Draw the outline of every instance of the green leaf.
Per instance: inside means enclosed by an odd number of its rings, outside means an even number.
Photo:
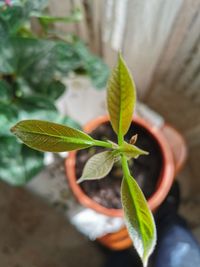
[[[82,41],[78,41],[74,44],[74,48],[78,55],[82,64],[82,69],[86,71],[86,72],[90,77],[92,81],[92,82],[97,89],[100,89],[105,87],[108,79],[109,73],[109,69],[108,67],[100,58],[93,55]]]
[[[34,88],[34,90],[39,92],[39,93],[43,92],[53,79],[56,68],[56,64],[54,63],[56,60],[55,42],[30,38],[13,37],[8,39],[3,40],[0,43],[0,55],[1,53],[0,62],[0,71],[4,74],[12,74],[16,77],[23,78],[29,86]]]
[[[12,98],[12,91],[9,85],[6,81],[2,80],[0,80],[0,102],[7,103],[9,103],[11,98]]]
[[[83,170],[83,173],[81,177],[78,181],[78,183],[79,183],[86,180],[94,180],[104,178],[111,170],[113,166],[113,165],[117,158],[113,151],[105,151],[95,155],[88,160]]]
[[[47,121],[33,120],[25,120],[16,124],[11,130],[14,134],[18,137],[28,146],[37,150],[41,151],[58,152],[69,151],[77,149],[81,149],[95,145],[94,144],[94,139],[88,135],[78,130],[65,126],[59,124],[53,123]]]
[[[142,155],[146,155],[150,154],[148,152],[141,149],[134,145],[129,144],[126,142],[124,142],[122,146],[118,149],[119,151],[124,153],[128,158],[138,158],[138,156]]]
[[[33,120],[36,118],[40,119],[38,120],[52,121],[59,124],[63,124],[73,128],[81,130],[81,126],[76,121],[71,118],[67,116],[65,116],[59,113],[58,111],[45,109],[34,109],[32,110],[20,110],[18,115],[18,119],[9,127],[9,132],[10,130],[10,128],[19,121],[24,120]]]
[[[26,16],[24,13],[23,8],[19,6],[14,6],[5,8],[4,9],[1,13],[0,11],[0,21],[5,22],[5,23],[7,30],[7,34],[11,35],[15,35],[19,29],[25,22],[27,17]]]
[[[57,57],[57,59],[55,63],[57,67],[58,71],[59,71],[65,75],[69,72],[72,71],[82,68],[83,63],[80,58],[76,51],[76,46],[73,44],[68,43],[59,41],[59,42],[56,43],[55,49]]]
[[[118,65],[114,69],[109,80],[107,90],[107,104],[110,117],[112,126],[115,132],[120,136],[121,140],[128,130],[132,119],[133,111],[136,99],[136,95],[135,86],[128,69],[124,61],[119,54]]]
[[[35,94],[31,96],[18,98],[16,101],[16,107],[17,105],[20,109],[21,110],[25,110],[29,113],[32,113],[33,111],[44,110],[51,110],[55,111],[57,110],[54,104],[51,99],[46,98],[45,96],[41,95],[40,95]]]
[[[1,103],[0,106],[0,136],[11,135],[10,131],[10,127],[17,122],[17,118],[18,113],[16,108],[12,105],[9,103],[10,104]]]
[[[19,143],[16,138],[11,136],[12,137],[0,137],[0,178],[9,184],[17,186],[25,184],[28,181],[40,171],[44,167],[43,160],[43,153],[33,150]]]
[[[32,13],[32,16],[34,16],[38,18],[42,24],[46,24],[58,22],[69,23],[74,23],[79,22],[83,19],[83,15],[80,9],[76,8],[78,9],[73,10],[71,14],[68,16],[62,17],[56,16],[52,16],[44,14],[36,13]]]
[[[41,171],[41,170],[44,166],[44,161],[43,163],[44,155],[44,154],[38,151],[30,149],[30,148],[22,144],[21,155],[23,161],[24,169],[25,176],[24,174],[25,180],[20,182],[25,183],[28,181]]]
[[[131,175],[126,174],[122,182],[121,192],[122,204],[124,210],[125,220],[126,225],[135,248],[142,260],[144,266],[147,266],[148,259],[152,252],[155,246],[156,242],[156,230],[154,220],[145,198],[141,190],[136,182]]]
[[[1,38],[0,47],[0,56],[1,54],[0,61],[0,71],[1,75],[4,74],[14,74],[15,62],[15,60],[14,55],[15,57],[13,46],[10,41],[6,38]]]
[[[63,83],[57,80],[53,80],[49,85],[47,88],[46,93],[46,94],[50,99],[55,100],[61,96],[64,92],[66,87]]]

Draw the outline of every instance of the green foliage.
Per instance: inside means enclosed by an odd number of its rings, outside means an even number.
[[[75,48],[80,59],[82,63],[82,64],[81,68],[90,76],[93,83],[96,87],[98,89],[99,89],[103,88],[106,84],[109,74],[108,68],[106,64],[102,61],[100,61],[98,57],[93,55],[92,57],[89,51],[86,47],[83,42],[77,41],[75,45]]]
[[[137,252],[142,260],[144,266],[147,266],[148,259],[152,252],[155,246],[156,242],[156,230],[154,220],[150,210],[143,194],[143,193],[136,182],[130,174],[127,163],[125,157],[122,162],[124,173],[124,177],[122,181],[121,192],[122,205],[123,207],[126,225]]]
[[[127,158],[136,158],[140,156],[141,155],[148,155],[148,152],[145,151],[133,145],[129,144],[128,143],[124,141],[123,145],[119,147],[119,151],[121,151],[125,156],[126,154]]]
[[[20,120],[31,119],[35,118],[43,120],[50,120],[59,123],[67,124],[76,128],[81,128],[76,122],[65,116],[61,116],[56,108],[55,101],[63,94],[66,89],[65,85],[62,81],[70,72],[74,72],[87,74],[96,85],[100,87],[105,86],[108,73],[108,68],[100,59],[91,54],[83,42],[71,34],[71,38],[64,40],[66,35],[61,33],[59,37],[53,29],[55,22],[72,23],[82,20],[82,13],[77,9],[73,10],[69,16],[61,17],[50,16],[47,12],[48,0],[13,0],[11,6],[5,5],[5,3],[0,3],[0,137],[2,157],[0,161],[0,178],[12,184],[20,185],[31,179],[43,166],[43,154],[32,150],[18,142],[15,138],[11,137],[10,128]],[[32,20],[36,21],[41,28],[38,34],[32,30],[31,25]],[[96,68],[102,75],[98,75],[100,83],[96,83],[95,74]],[[92,62],[89,69],[88,61]],[[8,166],[10,160],[10,166]]]
[[[42,169],[43,165],[43,153],[36,151],[30,149],[24,145],[18,142],[16,142],[16,138],[9,136],[0,136],[0,171],[1,179],[15,186],[22,185],[27,182],[36,174]]]
[[[126,66],[124,61],[120,54],[117,67],[113,69],[112,74],[109,80],[107,90],[107,104],[111,122],[112,126],[114,130],[118,136],[121,145],[123,137],[129,129],[132,118],[133,112],[134,107],[136,99],[135,86],[127,67]]]
[[[11,136],[10,129],[17,121],[29,118],[36,118],[47,119],[70,125],[77,128],[79,125],[69,118],[61,116],[57,111],[52,103],[47,100],[47,98],[43,99],[32,98],[24,99],[25,98],[16,99],[16,102],[11,103],[10,99],[3,98],[3,100],[0,104],[0,172],[0,178],[6,181],[11,184],[16,185],[21,185],[27,182],[39,172],[43,166],[43,153],[32,150],[18,142],[16,139]]]
[[[107,97],[108,109],[112,126],[118,137],[118,144],[108,141],[100,141],[92,138],[84,133],[68,127],[43,121],[31,121],[29,120],[20,122],[13,127],[12,131],[27,145],[38,150],[59,152],[57,151],[68,151],[74,149],[79,149],[91,146],[99,146],[110,149],[101,153],[95,155],[89,159],[85,166],[81,177],[78,182],[86,180],[100,179],[106,176],[112,168],[115,161],[121,160],[122,167],[124,176],[122,181],[121,192],[122,205],[124,210],[125,220],[130,236],[139,255],[145,267],[147,266],[148,259],[154,248],[156,241],[156,231],[153,217],[143,194],[141,190],[134,179],[131,175],[129,170],[128,161],[131,158],[136,158],[141,155],[145,155],[149,154],[133,145],[136,142],[137,136],[132,137],[129,144],[124,140],[124,136],[127,132],[130,126],[132,119],[132,115],[135,104],[136,98],[135,86],[127,67],[120,54],[118,64],[112,73],[108,84],[107,93]]]
[[[47,14],[34,13],[34,16],[38,18],[39,18],[40,23],[45,27],[51,23],[59,22],[70,23],[75,23],[81,21],[83,19],[83,15],[80,9],[75,9],[72,13],[71,15],[63,17],[51,16],[50,16]]]
[[[55,75],[66,77],[67,74],[72,71],[84,74],[88,74],[94,84],[98,88],[103,88],[106,84],[109,72],[108,67],[103,63],[101,59],[91,54],[88,49],[82,41],[72,34],[69,34],[67,38],[65,33],[58,33],[52,30],[55,22],[59,21],[65,23],[72,23],[80,21],[82,19],[82,15],[79,9],[74,9],[69,16],[63,17],[57,17],[51,16],[45,13],[44,9],[47,5],[48,1],[36,1],[26,0],[24,1],[17,1],[11,5],[13,7],[6,6],[0,7],[0,60],[0,72],[8,74],[14,73],[21,76],[26,72],[25,75],[30,74],[30,69],[33,65],[32,75],[31,80],[36,79],[36,74],[40,76],[37,79],[39,84],[44,78],[46,82],[50,83],[51,79],[55,79]],[[37,20],[43,30],[39,35],[35,32],[31,30],[31,19]],[[38,72],[41,64],[42,64],[41,72]],[[20,70],[15,73],[16,68]],[[36,89],[36,84],[32,84]],[[43,88],[43,83],[39,88]]]
[[[115,162],[119,157],[112,151],[105,151],[95,155],[88,160],[83,170],[82,176],[81,177],[78,181],[78,183],[79,183],[85,180],[92,180],[104,178],[111,170]]]
[[[148,259],[155,246],[156,240],[156,232],[153,217],[143,194],[136,182],[130,174],[127,160],[132,157],[136,158],[140,155],[148,153],[131,144],[127,144],[124,140],[124,136],[127,132],[130,126],[132,119],[132,115],[136,99],[135,86],[127,67],[120,54],[119,56],[118,65],[113,71],[108,84],[107,95],[107,101],[111,122],[113,129],[118,134],[118,143],[119,147],[118,149],[121,153],[121,159],[124,176],[122,183],[121,195],[123,208],[125,215],[125,220],[130,236],[134,243],[134,245],[145,267],[147,266]]]
[[[40,151],[59,152],[75,150],[86,148],[94,145],[94,141],[92,137],[80,131],[70,127],[58,124],[45,121],[33,120],[24,120],[16,124],[11,130],[15,134],[28,146],[32,148],[36,149]]]
[[[56,52],[57,50],[57,55],[58,59],[57,64],[58,71],[65,74],[71,71],[74,71],[80,74],[86,74],[90,77],[92,82],[97,89],[101,89],[105,87],[109,74],[109,70],[107,65],[101,60],[96,56],[92,55],[88,49],[82,41],[76,38],[74,38],[72,43],[67,43],[61,42],[57,43]]]

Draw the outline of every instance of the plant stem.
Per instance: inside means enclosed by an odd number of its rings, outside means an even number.
[[[123,137],[122,133],[120,131],[118,134],[118,145],[121,146],[122,145],[124,140]]]
[[[112,148],[110,149],[114,148],[112,144],[112,143],[107,142],[105,141],[95,140],[95,144],[93,145],[107,148]]]
[[[130,176],[131,175],[130,172],[127,159],[125,155],[121,154],[121,159],[122,167],[124,175],[125,178]]]

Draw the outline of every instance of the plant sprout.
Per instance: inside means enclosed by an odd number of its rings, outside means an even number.
[[[156,230],[154,220],[145,198],[140,188],[130,172],[128,162],[129,158],[136,158],[141,155],[147,155],[147,152],[138,148],[134,144],[138,136],[133,136],[129,143],[125,142],[124,137],[128,130],[131,123],[136,100],[136,92],[134,82],[124,61],[121,55],[119,55],[117,66],[113,70],[107,86],[107,102],[108,110],[112,127],[118,138],[118,143],[114,143],[110,141],[103,141],[94,139],[84,132],[74,129],[70,127],[45,121],[33,120],[28,120],[20,121],[10,130],[28,146],[34,149],[42,151],[57,152],[78,150],[94,146],[100,146],[108,149],[91,157],[85,165],[82,175],[77,183],[87,180],[102,179],[110,172],[115,162],[120,161],[122,166],[123,174],[121,189],[121,199],[124,212],[125,222],[130,236],[133,242],[135,248],[143,262],[143,266],[147,266],[148,260],[155,246],[156,240]]]

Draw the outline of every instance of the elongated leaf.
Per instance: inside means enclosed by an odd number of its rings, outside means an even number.
[[[44,151],[55,152],[70,151],[76,149],[80,149],[88,147],[94,145],[93,139],[88,135],[78,130],[62,125],[46,121],[34,120],[25,120],[16,124],[11,130],[14,134],[20,138],[26,145],[37,150]]]
[[[100,179],[106,176],[111,170],[116,159],[116,157],[113,152],[114,151],[105,151],[95,155],[88,160],[83,170],[83,173],[81,177],[78,181],[78,183],[79,183],[85,180],[91,180]]]
[[[130,158],[136,158],[141,155],[148,155],[148,152],[141,149],[136,146],[129,144],[126,142],[125,141],[121,147],[120,146],[120,150],[122,153],[123,151],[125,155]]]
[[[115,67],[108,82],[107,95],[107,104],[111,122],[113,128],[116,133],[121,135],[125,135],[129,128],[132,119],[133,111],[136,99],[135,86],[128,69],[124,61],[119,54],[118,64],[116,68]]]
[[[122,199],[122,203],[124,211],[125,216],[125,220],[130,236],[133,242],[135,248],[142,260],[144,266],[147,266],[148,259],[152,252],[155,246],[156,242],[156,230],[154,220],[151,212],[148,207],[147,203],[143,194],[141,190],[134,179],[130,175],[123,178],[121,191]]]

